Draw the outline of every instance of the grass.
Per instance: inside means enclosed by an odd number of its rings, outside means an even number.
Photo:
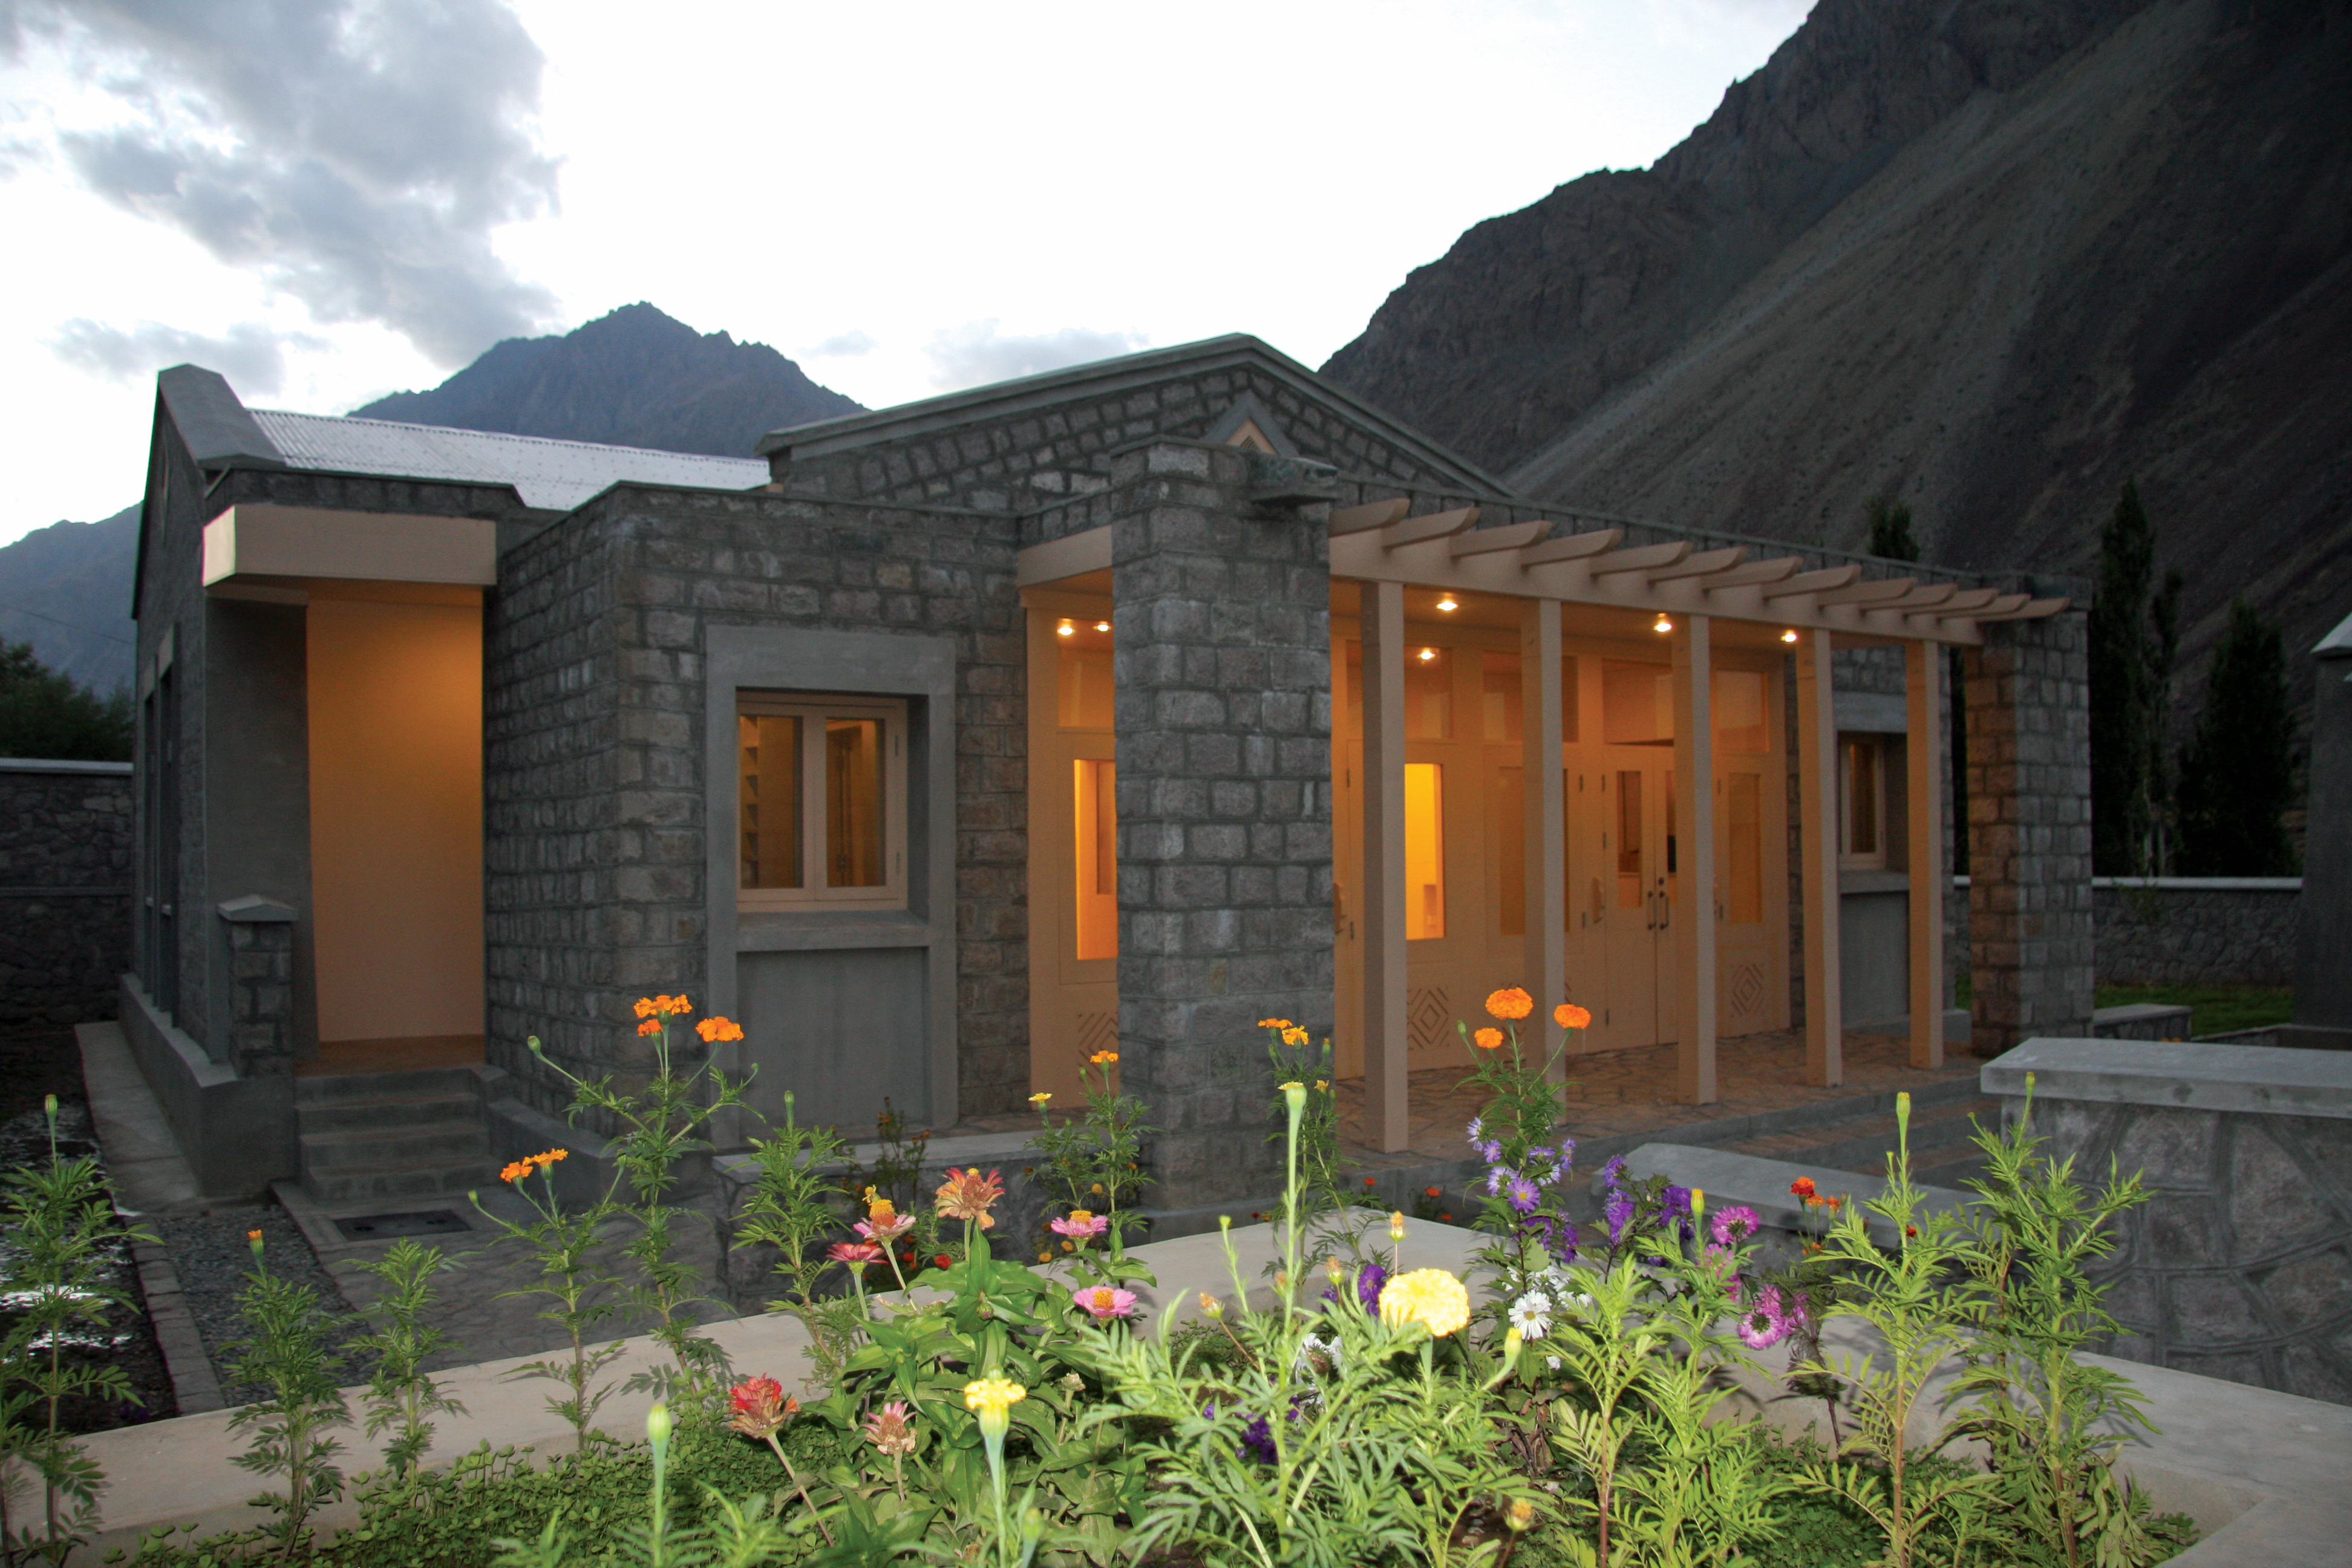
[[[2202,1037],[2270,1026],[2289,1021],[2294,1012],[2293,993],[2290,987],[2213,985],[2138,985],[2107,984],[2096,987],[2094,1005],[2100,1007],[2147,1003],[2192,1007],[2189,1035]],[[1967,1008],[1971,1003],[1969,977],[1962,974],[1954,981],[1954,1006]]]

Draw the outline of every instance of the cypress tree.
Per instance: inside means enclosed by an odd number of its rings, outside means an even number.
[[[2150,586],[2154,563],[2153,531],[2133,481],[2126,479],[2112,517],[2101,531],[2097,595],[2088,620],[2094,871],[2107,876],[2143,874],[2150,867],[2150,757],[2157,732],[2154,711],[2155,689],[2148,634]]]
[[[2232,602],[2229,626],[2216,652],[2200,714],[2191,742],[2182,754],[2179,789],[2181,872],[2196,876],[2292,876],[2294,860],[2284,817],[2293,800],[2293,728],[2282,632],[2241,598]]]
[[[41,662],[29,644],[0,641],[0,756],[69,760],[127,761],[131,756],[132,731],[131,696],[126,689],[102,697]]]
[[[1920,550],[1911,531],[1912,512],[1908,503],[1884,493],[1869,502],[1867,554],[1886,559],[1915,563],[1920,559]]]

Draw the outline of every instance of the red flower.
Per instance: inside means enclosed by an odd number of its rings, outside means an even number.
[[[735,1431],[758,1439],[770,1439],[799,1409],[796,1399],[785,1394],[778,1381],[765,1376],[754,1376],[730,1389],[732,1411],[730,1425]]]
[[[1801,1198],[1810,1200],[1816,1195],[1816,1185],[1811,1177],[1800,1177],[1790,1184],[1790,1192]]]
[[[1424,1187],[1424,1195],[1433,1199],[1442,1196],[1442,1188],[1435,1186]]]
[[[952,1267],[952,1259],[950,1254],[942,1253],[935,1256],[934,1261],[937,1267],[941,1269],[946,1269]]]

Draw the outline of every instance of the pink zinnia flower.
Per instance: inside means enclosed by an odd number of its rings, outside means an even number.
[[[916,1220],[910,1215],[899,1215],[888,1218],[856,1222],[854,1229],[868,1241],[878,1246],[884,1246],[915,1227]]]
[[[1132,1291],[1108,1287],[1088,1287],[1073,1290],[1073,1298],[1076,1304],[1100,1321],[1131,1316],[1138,1298]]]
[[[919,1443],[914,1432],[911,1408],[904,1401],[891,1401],[868,1416],[863,1426],[864,1436],[885,1456],[902,1458],[914,1453]]]
[[[1075,1210],[1067,1217],[1050,1221],[1050,1228],[1056,1234],[1071,1239],[1087,1238],[1104,1234],[1109,1223],[1108,1216],[1094,1215],[1085,1210]]]
[[[886,1255],[883,1247],[868,1242],[833,1244],[829,1255],[832,1260],[844,1263],[863,1264],[881,1261]]]
[[[796,1400],[785,1394],[778,1381],[765,1376],[752,1376],[731,1389],[731,1427],[740,1433],[759,1439],[771,1438],[799,1409]]]

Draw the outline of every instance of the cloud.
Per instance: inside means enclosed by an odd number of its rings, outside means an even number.
[[[933,365],[932,384],[945,391],[980,385],[1124,354],[1147,346],[1149,340],[1141,334],[1070,327],[1042,334],[1000,335],[997,320],[992,319],[935,332],[926,352]]]
[[[805,352],[805,358],[835,358],[863,356],[879,346],[877,340],[862,330],[854,330],[827,339]]]
[[[110,98],[116,124],[59,132],[55,140],[68,165],[94,192],[128,210],[184,231],[226,264],[248,269],[300,300],[320,322],[379,321],[446,366],[465,363],[498,339],[533,331],[554,312],[550,291],[516,277],[490,247],[491,230],[552,207],[557,163],[538,149],[534,123],[544,58],[518,18],[497,0],[214,0],[170,5],[128,0],[0,0],[22,26],[70,55],[76,75]]]
[[[283,384],[286,347],[314,348],[324,346],[321,340],[305,333],[281,333],[259,323],[237,323],[217,338],[148,321],[128,330],[78,317],[64,322],[51,346],[64,362],[117,380],[142,379],[173,363],[193,363],[221,373],[242,393],[274,394]]]

